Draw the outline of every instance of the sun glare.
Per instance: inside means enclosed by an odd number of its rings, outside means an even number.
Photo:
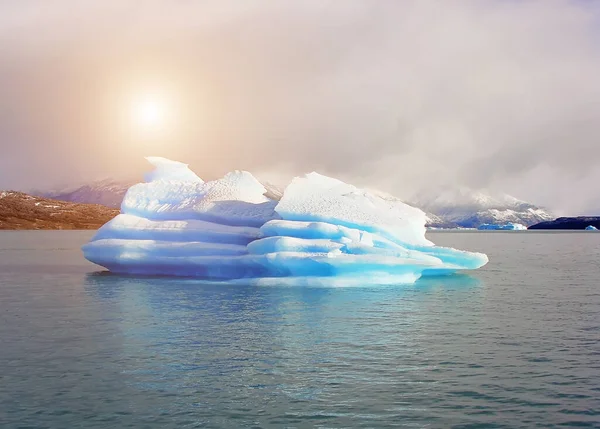
[[[151,97],[144,97],[133,102],[132,111],[132,117],[134,124],[143,131],[156,131],[160,130],[165,126],[166,110],[164,103],[157,98]]]

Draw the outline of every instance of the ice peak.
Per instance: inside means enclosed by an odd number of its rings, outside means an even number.
[[[365,281],[376,284],[410,283],[422,276],[451,273],[458,270],[478,268],[488,262],[486,255],[436,247],[425,238],[425,213],[398,200],[385,199],[347,183],[314,172],[294,179],[285,189],[279,201],[267,198],[267,189],[247,171],[234,171],[217,180],[204,183],[184,164],[152,156],[149,160],[156,167],[149,177],[150,183],[135,184],[127,193],[121,208],[121,214],[102,227],[84,250],[86,258],[115,272],[134,274],[152,274],[193,276],[212,281],[270,282],[279,285],[284,277],[288,284],[363,285]]]
[[[150,182],[162,180],[173,181],[203,183],[202,179],[197,176],[194,172],[190,170],[187,164],[162,157],[153,156],[149,156],[145,159],[152,164],[156,168],[151,172],[147,173],[144,177],[146,182]]]

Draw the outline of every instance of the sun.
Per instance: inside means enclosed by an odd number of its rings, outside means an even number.
[[[143,131],[149,132],[152,131],[159,131],[164,128],[167,114],[166,106],[164,101],[157,97],[148,95],[141,97],[133,102],[131,108],[131,112],[132,120],[136,127]]]

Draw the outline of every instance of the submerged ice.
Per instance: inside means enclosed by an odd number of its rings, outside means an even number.
[[[146,182],[131,186],[123,200],[121,214],[103,226],[83,249],[86,259],[117,273],[186,276],[218,281],[284,284],[316,284],[335,285],[409,283],[425,275],[447,274],[460,270],[480,268],[488,261],[487,255],[434,246],[425,236],[425,213],[398,200],[387,199],[332,178],[313,173],[295,179],[284,190],[280,200],[270,199],[266,188],[248,172],[238,171],[229,173],[219,180],[204,182],[184,164],[157,157],[148,157],[156,169],[145,176]]]

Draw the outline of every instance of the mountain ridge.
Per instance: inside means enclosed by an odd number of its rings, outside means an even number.
[[[58,200],[86,204],[98,204],[112,208],[119,208],[127,190],[133,185],[137,183],[136,181],[121,181],[110,179],[101,180],[78,186],[46,191],[40,190],[31,191],[32,195]]]
[[[476,190],[464,187],[457,187],[438,190],[426,190],[414,195],[408,203],[422,209],[431,216],[432,221],[429,226],[444,227],[448,225],[454,225],[465,228],[476,228],[483,224],[493,224],[497,225],[511,223],[518,223],[528,226],[541,222],[554,219],[554,215],[544,208],[519,199],[504,193]]]
[[[600,216],[578,216],[576,217],[560,217],[553,220],[541,222],[533,225],[527,228],[533,230],[584,230],[590,226],[600,229]]]
[[[438,189],[432,189],[417,193],[408,201],[400,199],[382,191],[372,191],[376,194],[388,198],[396,199],[423,210],[426,214],[428,227],[439,228],[476,228],[482,224],[494,224],[519,223],[529,226],[540,222],[553,220],[554,216],[546,209],[518,199],[510,195],[502,193],[485,192],[464,187]],[[109,179],[104,179],[74,188],[44,192],[36,191],[38,196],[66,201],[89,204],[99,204],[118,209],[127,190],[135,181],[120,181]],[[284,188],[268,183],[263,183],[270,198],[279,200]]]

